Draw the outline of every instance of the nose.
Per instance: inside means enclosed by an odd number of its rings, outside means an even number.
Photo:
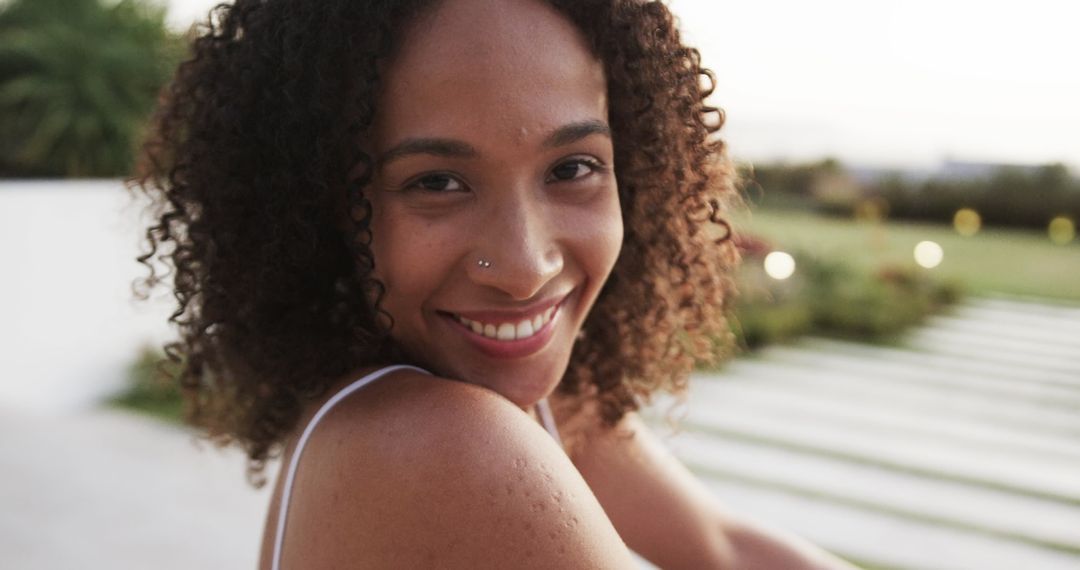
[[[477,222],[476,240],[470,257],[465,260],[468,275],[474,283],[501,291],[514,300],[522,301],[534,298],[550,280],[563,271],[564,260],[558,235],[558,222],[542,201],[516,193],[488,209],[485,216]]]

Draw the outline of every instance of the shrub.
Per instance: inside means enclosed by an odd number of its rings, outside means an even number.
[[[4,127],[0,137],[0,176],[121,176],[127,174],[133,162],[134,150],[160,90],[172,74],[185,49],[182,40],[165,27],[165,8],[146,0],[15,0],[0,6],[0,122]]]
[[[892,218],[951,223],[955,212],[962,208],[972,208],[979,212],[984,224],[992,226],[1009,226],[1045,229],[1050,220],[1061,214],[1080,221],[1080,180],[1070,175],[1063,164],[1051,164],[1035,167],[1002,166],[980,175],[962,176],[942,174],[919,181],[909,180],[899,173],[881,174],[863,174],[861,182],[833,159],[818,163],[758,165],[742,173],[750,183],[748,190],[753,203],[772,208],[809,209],[828,215],[851,216],[861,205],[872,199],[882,204]]]
[[[733,331],[743,347],[752,350],[771,344],[788,341],[810,334],[876,343],[889,342],[937,311],[960,300],[964,290],[956,283],[935,281],[925,272],[913,267],[887,266],[872,272],[860,271],[837,260],[818,258],[806,253],[797,253],[798,271],[785,281],[772,280],[765,275],[757,256],[747,257],[738,275],[740,295],[734,308]]]
[[[179,387],[175,381],[180,365],[168,360],[158,349],[142,348],[128,370],[128,389],[114,398],[112,404],[146,413],[169,421],[180,422],[183,417],[183,403]]]

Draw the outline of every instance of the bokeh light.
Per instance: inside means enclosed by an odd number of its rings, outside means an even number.
[[[928,269],[936,267],[942,262],[944,256],[942,247],[934,241],[922,241],[915,246],[914,253],[915,261],[921,266]]]
[[[794,273],[796,265],[794,258],[788,253],[780,251],[775,251],[768,254],[764,260],[764,268],[767,274],[774,279],[780,280],[784,280],[788,278]]]
[[[955,213],[953,223],[956,232],[962,236],[967,237],[974,236],[981,228],[981,217],[978,212],[970,208],[962,208]]]
[[[1069,218],[1065,216],[1057,216],[1049,223],[1048,230],[1049,236],[1052,242],[1059,245],[1064,245],[1069,243],[1076,237],[1076,232],[1075,223]]]

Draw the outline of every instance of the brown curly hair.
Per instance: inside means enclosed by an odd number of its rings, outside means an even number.
[[[372,277],[371,208],[363,193],[371,172],[350,183],[347,173],[353,165],[373,163],[357,144],[373,121],[380,63],[391,56],[401,29],[433,0],[236,0],[232,6],[218,5],[192,44],[192,53],[164,91],[131,186],[149,196],[156,221],[146,232],[148,250],[137,259],[150,269],[140,284],[144,293],[169,276],[178,305],[170,319],[179,329],[179,340],[165,346],[169,358],[178,362],[190,420],[220,443],[239,442],[249,455],[249,475],[258,482],[266,460],[277,452],[306,404],[323,393],[332,381],[363,366],[400,362],[404,354],[390,337],[391,321],[379,306],[383,286]],[[658,390],[682,392],[693,365],[718,361],[732,344],[723,311],[737,257],[722,209],[734,196],[734,173],[718,133],[724,114],[704,102],[716,83],[695,50],[682,45],[675,20],[663,2],[635,0],[547,0],[581,30],[605,68],[625,239],[616,265],[586,321],[559,389],[573,400],[594,400],[605,423],[612,425]]]

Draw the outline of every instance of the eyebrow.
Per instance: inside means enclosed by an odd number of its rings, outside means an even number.
[[[611,138],[611,129],[605,122],[598,120],[587,120],[569,124],[559,128],[545,139],[543,146],[549,148],[555,148],[576,142],[589,136],[598,134]]]
[[[434,138],[414,138],[405,140],[382,154],[377,161],[379,168],[389,162],[411,155],[422,154],[454,158],[470,158],[478,155],[478,150],[464,142],[452,139]]]
[[[377,161],[379,167],[392,161],[412,155],[421,154],[452,158],[472,158],[480,154],[476,148],[460,140],[441,138],[410,138],[396,145],[381,155]],[[601,135],[611,138],[611,130],[606,122],[598,120],[586,120],[567,124],[557,129],[543,141],[542,146],[549,148],[555,148],[573,143],[593,135]]]

